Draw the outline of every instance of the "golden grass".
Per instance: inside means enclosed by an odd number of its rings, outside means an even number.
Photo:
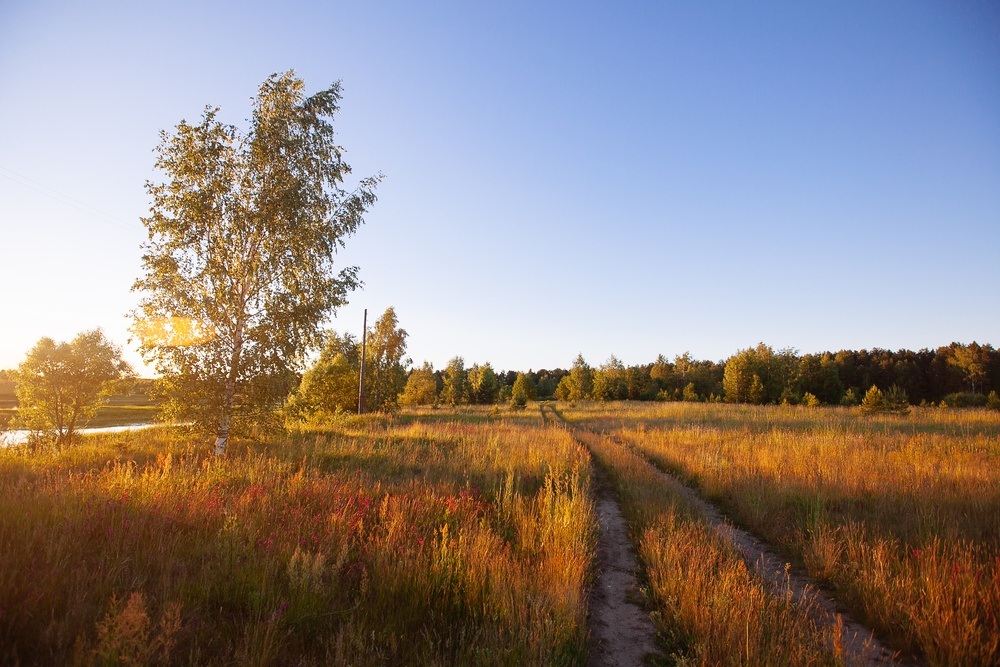
[[[0,453],[0,663],[468,664],[578,664],[585,655],[585,582],[593,548],[595,525],[587,453],[564,432],[535,424],[491,419],[424,423],[419,418],[354,420],[336,428],[301,430],[258,445],[237,445],[221,460],[208,455],[208,443],[195,443],[185,433],[166,429],[95,437],[60,452],[12,448]]]
[[[903,649],[922,653],[931,665],[983,665],[1000,663],[1000,414],[982,410],[915,409],[907,418],[864,418],[857,410],[674,404],[648,406],[583,406],[566,414],[593,427],[618,431],[648,458],[688,479],[728,510],[735,519],[802,562],[813,576],[833,587],[840,598]]]
[[[644,459],[607,437],[581,434],[603,467],[609,471],[622,502],[631,529],[637,537],[639,554],[648,577],[651,603],[662,640],[672,659],[682,664],[713,665],[775,665],[842,664],[839,633],[818,627],[811,619],[808,603],[794,602],[791,596],[773,596],[764,582],[748,569],[740,556],[696,514],[684,498],[669,488]]]

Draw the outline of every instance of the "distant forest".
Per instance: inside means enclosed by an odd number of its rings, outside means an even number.
[[[571,368],[531,370],[525,373],[536,399],[722,401],[763,404],[799,404],[809,395],[824,404],[858,405],[872,385],[884,391],[895,387],[903,391],[911,404],[941,404],[959,407],[986,405],[989,392],[1000,389],[1000,353],[990,345],[953,343],[935,350],[888,350],[880,349],[800,354],[793,350],[774,350],[765,344],[743,350],[724,361],[695,360],[688,353],[669,359],[662,355],[646,365],[626,366],[615,357],[593,368],[579,355]],[[505,400],[519,375],[515,370],[497,373],[495,387],[488,379],[492,371],[489,364],[464,369],[461,358],[455,358],[446,369],[434,371],[437,398],[444,403],[491,403]],[[456,395],[452,388],[457,386],[466,390]],[[487,387],[481,386],[484,373]],[[422,371],[414,368],[409,376]]]
[[[429,364],[409,369],[397,382],[401,404],[488,404],[508,402],[516,391],[526,391],[529,399],[680,401],[720,401],[763,404],[815,402],[832,405],[857,405],[873,385],[886,392],[894,387],[905,393],[908,403],[970,407],[987,405],[989,393],[1000,391],[1000,353],[991,346],[972,342],[916,351],[879,349],[800,354],[793,350],[776,350],[763,344],[740,351],[725,361],[696,360],[687,353],[669,359],[663,355],[647,365],[626,366],[613,356],[601,365],[592,366],[580,355],[569,369],[542,369],[525,371],[495,371],[489,363],[466,368],[462,357],[453,358],[445,369],[434,370]],[[16,405],[13,382],[0,369],[0,408]],[[122,388],[123,393],[153,394],[153,380],[136,378]],[[345,410],[356,400],[356,380],[345,382]]]

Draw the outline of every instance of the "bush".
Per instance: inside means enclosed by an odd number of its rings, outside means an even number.
[[[947,407],[956,408],[983,407],[986,406],[989,400],[987,396],[966,392],[947,394],[942,400],[942,405],[946,404]]]
[[[818,407],[820,403],[819,399],[811,393],[807,392],[803,395],[801,404],[810,407]]]
[[[994,410],[1000,411],[1000,396],[998,396],[996,391],[991,391],[988,396],[986,404],[989,409]]]
[[[853,388],[849,388],[844,394],[840,401],[841,405],[846,406],[854,406],[859,404],[859,400],[856,392]]]
[[[909,414],[910,408],[906,392],[900,387],[894,384],[884,393],[874,385],[869,389],[861,403],[861,408],[864,413],[869,414],[888,413],[900,415]]]
[[[885,396],[888,412],[899,415],[905,415],[909,413],[910,407],[906,392],[900,387],[894,384],[890,387]]]

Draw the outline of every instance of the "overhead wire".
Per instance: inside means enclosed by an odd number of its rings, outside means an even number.
[[[101,220],[106,223],[115,225],[131,231],[136,229],[135,225],[127,222],[113,215],[99,209],[51,187],[43,184],[0,164],[0,175],[20,185]]]

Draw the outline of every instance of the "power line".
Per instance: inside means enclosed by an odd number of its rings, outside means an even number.
[[[94,217],[100,219],[106,223],[115,225],[131,231],[135,230],[135,226],[119,218],[48,186],[25,176],[0,164],[0,175],[24,187],[46,196]]]

